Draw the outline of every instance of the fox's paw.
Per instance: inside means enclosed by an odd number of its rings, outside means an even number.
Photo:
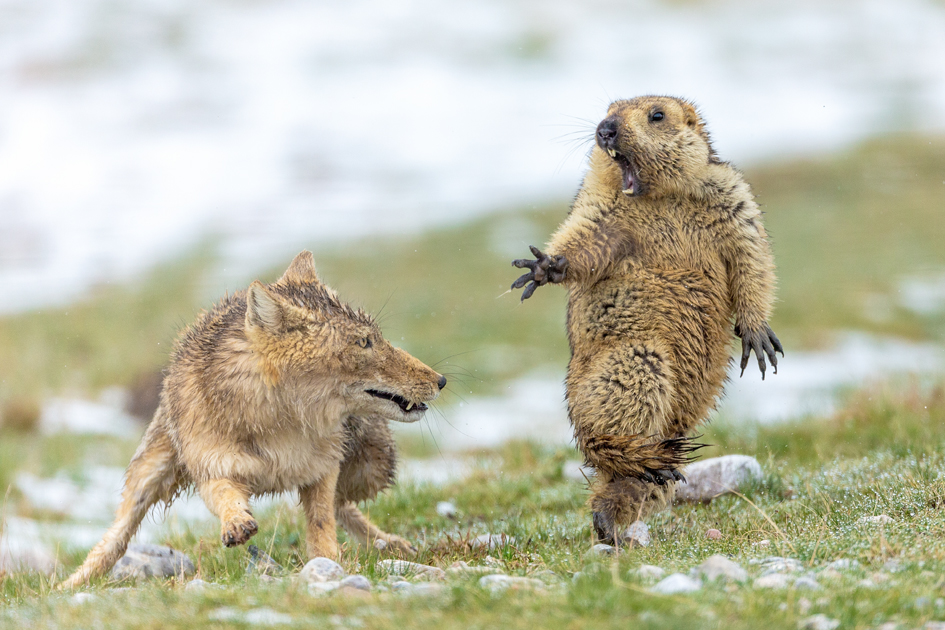
[[[387,534],[384,538],[378,538],[374,543],[374,547],[379,550],[398,555],[411,557],[416,555],[418,550],[410,541],[398,536],[391,534]]]
[[[221,536],[224,546],[231,547],[246,543],[258,532],[258,525],[250,512],[244,511],[223,524]]]
[[[528,285],[523,292],[521,299],[523,301],[531,296],[537,288],[549,282],[558,283],[564,280],[568,266],[568,260],[563,256],[550,256],[542,252],[534,246],[530,246],[530,250],[537,260],[521,259],[513,260],[512,265],[518,268],[526,268],[530,271],[522,275],[511,285],[511,289],[519,289]]]

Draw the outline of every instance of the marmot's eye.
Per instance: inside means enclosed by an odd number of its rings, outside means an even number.
[[[370,338],[364,337],[366,338],[361,338],[357,340],[357,344],[362,348],[369,348],[372,346],[372,342]]]
[[[650,118],[651,122],[658,121],[660,121],[664,119],[664,113],[660,111],[654,111],[650,116]]]

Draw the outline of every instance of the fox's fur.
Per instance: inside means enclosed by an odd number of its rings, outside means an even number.
[[[447,379],[404,351],[391,346],[370,316],[341,302],[335,292],[319,281],[310,252],[301,252],[282,277],[273,284],[252,283],[248,290],[226,297],[181,333],[165,377],[159,408],[129,466],[115,522],[82,565],[62,586],[71,589],[106,573],[121,557],[147,511],[160,500],[168,504],[181,492],[194,485],[210,511],[221,519],[223,544],[230,546],[246,543],[258,530],[250,504],[251,496],[297,489],[307,522],[307,555],[337,557],[336,519],[362,544],[383,540],[393,552],[412,553],[410,542],[377,529],[357,508],[357,502],[371,498],[394,482],[397,454],[387,421],[413,422],[421,418],[428,402],[436,398]]]
[[[754,349],[764,376],[764,352],[776,368],[781,345],[767,324],[773,308],[775,283],[774,262],[760,214],[748,184],[736,169],[716,157],[701,117],[687,100],[663,97],[642,97],[610,104],[607,117],[599,124],[588,171],[568,216],[543,252],[532,248],[537,260],[520,259],[512,264],[532,270],[513,283],[513,289],[527,286],[522,299],[547,282],[562,283],[569,289],[567,328],[572,355],[566,380],[568,407],[577,445],[597,472],[590,501],[599,538],[613,540],[626,525],[667,505],[694,444],[686,436],[703,421],[719,396],[726,373],[733,330],[743,341],[742,369]]]

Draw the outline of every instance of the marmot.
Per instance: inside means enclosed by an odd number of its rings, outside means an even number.
[[[181,333],[165,378],[158,408],[129,466],[115,522],[80,567],[61,587],[74,588],[106,573],[119,560],[148,510],[160,500],[168,504],[181,492],[194,485],[210,511],[221,520],[221,542],[228,547],[246,543],[259,529],[250,505],[251,496],[297,489],[308,525],[306,539],[308,556],[338,556],[336,518],[357,541],[370,544],[380,541],[391,551],[410,554],[416,551],[407,540],[376,528],[358,509],[357,502],[374,497],[393,482],[396,470],[396,448],[387,421],[416,422],[447,383],[446,378],[386,340],[371,315],[347,305],[317,277],[311,252],[301,252],[277,282],[266,285],[256,281],[246,290],[228,296]]]
[[[726,376],[732,331],[742,339],[742,374],[754,349],[763,378],[766,354],[775,370],[782,345],[767,323],[773,308],[775,281],[773,257],[751,189],[735,168],[717,157],[704,124],[692,103],[678,98],[647,96],[613,102],[598,126],[586,176],[567,217],[543,252],[532,246],[533,259],[514,260],[512,265],[531,270],[513,283],[512,289],[525,288],[522,301],[545,283],[562,283],[569,289],[567,328],[571,353],[566,382],[568,409],[577,445],[596,472],[589,501],[598,538],[616,543],[625,525],[664,508],[673,497],[681,469],[697,447],[688,435],[715,405]]]

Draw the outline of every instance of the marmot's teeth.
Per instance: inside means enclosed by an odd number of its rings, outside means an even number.
[[[616,158],[617,154],[617,152],[613,149],[608,149],[607,151],[612,158]]]
[[[631,187],[623,190],[622,192],[625,194],[632,196],[634,193],[634,189],[631,185]]]
[[[411,410],[415,403],[411,401],[411,402],[408,403],[405,410],[409,412]]]

